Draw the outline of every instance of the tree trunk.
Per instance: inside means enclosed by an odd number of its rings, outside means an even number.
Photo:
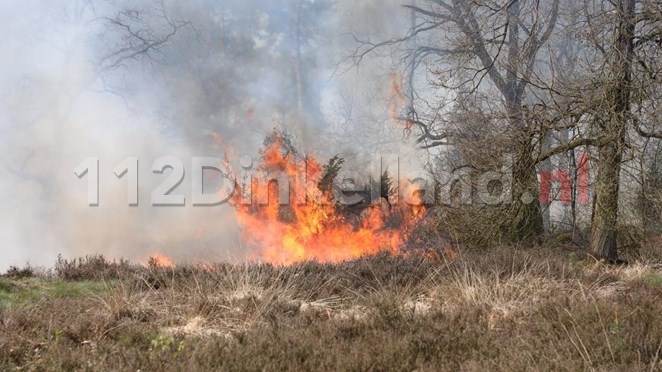
[[[512,215],[510,220],[509,233],[510,238],[514,241],[525,241],[537,237],[543,233],[543,219],[539,199],[539,186],[537,178],[536,164],[532,157],[533,151],[533,146],[530,134],[525,132],[518,136],[515,151],[516,151],[513,166],[513,200],[511,206]]]
[[[511,23],[508,35],[508,52],[505,84],[502,91],[506,104],[506,108],[513,131],[515,157],[513,167],[513,182],[511,212],[508,235],[512,241],[526,241],[539,236],[544,232],[543,218],[539,200],[539,185],[537,177],[536,164],[533,158],[534,151],[533,140],[533,134],[525,118],[522,108],[524,92],[523,86],[518,78],[518,69],[523,53],[519,38],[520,6],[519,2],[515,1],[508,6],[508,18]]]
[[[599,149],[599,156],[597,169],[598,175],[595,186],[595,193],[594,208],[591,235],[591,253],[597,258],[612,260],[616,260],[618,255],[617,250],[617,239],[618,201],[621,159],[622,155],[622,149],[615,143],[610,143],[603,146]]]
[[[591,254],[597,258],[616,261],[618,255],[617,244],[618,201],[621,162],[625,144],[625,134],[630,114],[630,71],[633,57],[634,19],[635,0],[622,0],[618,3],[619,13],[621,17],[616,30],[616,38],[610,54],[612,59],[609,79],[606,83],[605,101],[608,105],[606,112],[609,116],[601,127],[601,133],[598,164],[598,174],[595,189],[595,195],[590,248]]]

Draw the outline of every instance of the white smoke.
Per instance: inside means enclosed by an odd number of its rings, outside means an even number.
[[[26,0],[0,3],[0,21],[4,26],[0,44],[4,58],[0,59],[0,227],[0,272],[12,265],[32,264],[51,266],[59,253],[68,258],[98,253],[109,257],[144,261],[151,253],[164,253],[179,261],[220,260],[241,260],[245,253],[238,239],[238,229],[231,207],[195,208],[190,205],[190,163],[193,156],[223,156],[225,149],[215,145],[210,131],[204,131],[204,123],[191,123],[186,116],[169,117],[167,104],[190,106],[191,112],[196,110],[195,90],[184,90],[176,97],[165,97],[158,83],[158,66],[127,67],[105,75],[98,72],[99,56],[105,45],[101,40],[108,37],[102,17],[114,13],[124,2]],[[265,133],[276,124],[292,125],[306,147],[325,157],[336,153],[369,152],[375,149],[361,147],[378,140],[387,145],[380,150],[397,153],[410,147],[402,144],[400,128],[374,132],[387,116],[383,92],[388,76],[388,58],[369,58],[358,68],[342,75],[333,74],[337,64],[352,48],[346,33],[355,32],[377,39],[397,34],[405,27],[407,18],[398,1],[368,1],[358,4],[352,1],[338,1],[335,6],[328,43],[318,46],[319,68],[317,72],[322,100],[321,106],[329,128],[311,128],[305,123],[283,123],[263,116],[258,127],[250,127],[231,138],[231,143],[241,154],[254,156]],[[152,163],[161,156],[174,156],[182,160],[188,172],[183,182],[173,193],[186,195],[187,203],[184,208],[151,207],[150,194],[168,176],[151,173]],[[139,207],[129,207],[127,203],[127,179],[114,177],[113,168],[128,157],[139,157]],[[98,207],[87,206],[87,184],[90,174],[80,179],[72,171],[89,156],[99,158],[100,203]],[[256,70],[257,79],[251,87],[257,97],[279,94],[279,86],[273,86],[267,75],[258,75],[271,61],[258,60],[248,67]],[[341,102],[352,97],[353,113],[343,130],[338,123],[343,121]],[[186,87],[192,84],[183,73],[180,80],[166,83]],[[191,2],[198,12],[205,11],[206,2]],[[197,136],[190,135],[190,126],[202,127]],[[151,1],[128,2],[138,7]]]

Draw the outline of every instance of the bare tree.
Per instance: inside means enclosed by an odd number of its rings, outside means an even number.
[[[540,128],[527,116],[533,111],[529,109],[541,99],[531,90],[551,85],[548,75],[540,67],[541,50],[546,47],[557,25],[560,0],[547,2],[512,0],[505,3],[494,1],[428,0],[422,5],[404,5],[412,14],[412,26],[404,37],[377,43],[357,38],[358,46],[354,56],[357,63],[367,54],[378,48],[405,45],[402,60],[407,71],[408,93],[408,105],[402,119],[408,130],[417,132],[416,142],[425,149],[451,144],[454,137],[453,126],[462,132],[462,123],[449,122],[449,112],[457,110],[459,106],[480,105],[482,113],[488,112],[495,125],[510,138],[510,151],[514,152],[513,181],[513,204],[510,210],[509,229],[516,240],[540,234],[543,228],[538,195],[536,165],[539,160],[535,155],[536,137],[540,137]],[[419,87],[417,83],[421,74],[434,75],[436,83],[432,86]],[[453,97],[449,101],[439,96]]]
[[[573,88],[566,90],[567,86],[555,92],[574,107],[574,115],[584,122],[588,135],[584,142],[597,148],[597,176],[595,182],[590,251],[595,257],[614,262],[618,261],[617,235],[619,220],[619,197],[622,163],[634,156],[642,156],[632,148],[640,142],[634,137],[662,138],[661,133],[656,131],[653,124],[659,120],[656,103],[660,89],[659,71],[662,66],[658,63],[662,45],[662,4],[646,0],[620,0],[612,2],[586,0],[576,9],[584,15],[576,26],[587,30],[579,36],[586,43],[576,57],[583,62],[581,77],[572,82]]]
[[[662,117],[658,108],[660,65],[662,42],[662,4],[649,0],[620,0],[611,2],[595,0],[564,4],[565,13],[560,11],[560,0],[547,2],[511,0],[504,4],[492,1],[428,0],[422,5],[405,5],[415,17],[411,28],[405,37],[375,43],[357,38],[358,46],[354,55],[356,63],[377,48],[397,46],[408,74],[408,106],[402,118],[408,130],[417,132],[416,142],[424,149],[456,143],[469,128],[457,120],[459,111],[474,112],[486,122],[495,121],[515,153],[512,226],[524,236],[542,231],[539,203],[520,203],[521,197],[527,193],[537,196],[536,167],[540,162],[583,146],[596,148],[597,176],[595,182],[590,251],[596,257],[617,261],[617,235],[620,174],[623,161],[635,155],[631,148],[638,143],[631,136],[659,139],[662,133],[655,125]],[[556,146],[546,145],[547,138],[563,132],[573,134]],[[428,82],[431,76],[436,78],[435,85],[417,86],[422,74]]]
[[[618,257],[616,238],[618,215],[618,203],[621,162],[625,148],[625,138],[630,108],[631,91],[630,87],[631,77],[631,66],[633,59],[633,45],[635,25],[633,21],[635,9],[635,0],[623,0],[618,2],[616,8],[617,16],[614,39],[609,52],[609,77],[605,83],[603,104],[605,111],[610,114],[602,120],[597,121],[602,133],[598,157],[598,175],[595,187],[595,207],[592,221],[591,242],[591,252],[596,256],[614,260]]]

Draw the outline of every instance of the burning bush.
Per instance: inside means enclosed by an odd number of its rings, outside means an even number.
[[[297,150],[288,136],[282,132],[273,132],[265,141],[257,169],[270,177],[251,177],[249,186],[238,191],[234,201],[236,215],[242,229],[242,238],[254,251],[253,259],[280,264],[287,264],[309,260],[317,260],[323,262],[336,262],[374,254],[383,250],[399,254],[404,245],[406,232],[411,224],[402,214],[393,210],[387,198],[394,191],[387,171],[382,177],[380,184],[373,181],[371,187],[379,187],[383,197],[376,203],[367,200],[371,192],[355,193],[359,200],[351,205],[342,204],[335,198],[340,188],[337,177],[345,160],[334,155],[324,167],[312,156],[303,154]],[[280,199],[289,196],[289,201]]]

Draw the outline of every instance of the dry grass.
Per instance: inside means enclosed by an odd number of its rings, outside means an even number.
[[[662,370],[662,267],[641,260],[626,267],[612,267],[543,249],[524,250],[504,247],[485,253],[466,252],[453,261],[434,261],[416,257],[405,258],[382,255],[336,265],[307,263],[281,268],[268,265],[181,267],[175,269],[133,266],[125,262],[110,263],[98,257],[65,264],[60,259],[58,272],[23,275],[15,268],[0,280],[0,370],[100,370],[181,370],[198,369],[271,370],[294,369],[325,370]]]

